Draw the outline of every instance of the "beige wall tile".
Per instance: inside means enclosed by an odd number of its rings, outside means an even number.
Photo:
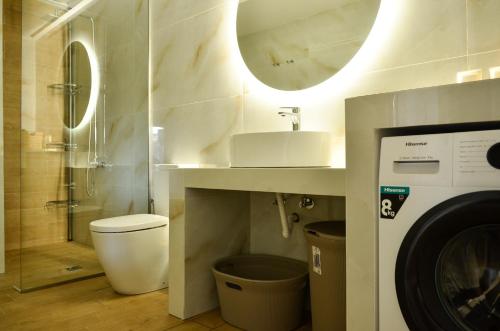
[[[474,53],[490,51],[494,49],[500,49],[500,26],[498,23],[498,19],[500,16],[500,2],[495,0],[467,0],[468,18],[468,22],[469,52]]]
[[[153,0],[151,3],[152,20],[160,29],[177,23],[181,20],[198,15],[215,7],[221,5],[230,1],[231,0],[210,0],[196,1],[174,0]]]
[[[380,69],[425,62],[440,59],[466,55],[466,12],[465,1],[448,0],[438,1],[429,0],[419,1],[406,1],[402,7],[402,12],[398,14],[398,23],[394,31],[390,31],[391,36],[383,51],[385,56],[377,61],[375,68]]]
[[[235,97],[197,103],[171,108],[165,111],[153,112],[153,126],[164,128],[159,133],[162,137],[162,144],[163,163],[185,163],[189,164],[197,163],[227,165],[229,161],[228,154],[230,136],[234,133],[240,132],[242,128],[242,102],[241,97]]]
[[[213,9],[203,14],[175,25],[155,31],[153,35],[152,54],[153,77],[152,88],[152,109],[156,111],[165,110],[170,106],[174,106],[226,97],[231,97],[241,94],[242,84],[237,68],[237,61],[232,55],[231,28],[233,24],[230,13],[230,6],[224,5]]]

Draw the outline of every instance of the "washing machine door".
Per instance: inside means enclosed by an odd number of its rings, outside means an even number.
[[[396,269],[396,287],[399,304],[407,324],[412,331],[500,331],[500,191],[482,191],[459,196],[446,201],[432,208],[418,220],[407,234],[400,248],[398,255]]]

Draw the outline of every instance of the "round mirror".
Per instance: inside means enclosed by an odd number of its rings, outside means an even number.
[[[99,75],[95,53],[83,43],[79,41],[73,41],[67,46],[64,56],[64,67],[65,83],[59,88],[64,89],[66,109],[64,120],[66,127],[73,129],[77,129],[85,127],[92,117],[95,112],[99,90]]]
[[[240,51],[246,65],[255,77],[268,86],[281,90],[292,91],[306,89],[327,80],[338,72],[351,60],[361,47],[373,26],[381,0],[240,0],[237,19],[237,32]]]
[[[74,41],[66,48],[65,57],[65,82],[64,86],[66,107],[69,111],[65,111],[65,125],[69,128],[75,128],[83,119],[87,109],[90,95],[91,79],[91,70],[89,57],[85,48],[81,42]]]

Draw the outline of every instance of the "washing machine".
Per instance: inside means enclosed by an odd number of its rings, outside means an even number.
[[[379,331],[500,331],[500,130],[481,131],[393,137],[383,138],[381,144],[379,188],[378,261]]]

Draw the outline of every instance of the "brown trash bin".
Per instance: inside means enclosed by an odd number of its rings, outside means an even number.
[[[314,331],[346,331],[346,273],[345,242],[345,222],[333,221],[309,223],[304,228],[305,235],[308,243],[310,289],[311,295],[312,327]]]
[[[243,255],[223,259],[218,261],[213,268],[220,303],[222,318],[230,324],[248,331],[290,331],[299,327],[303,321],[306,288],[308,279],[308,269],[306,263],[292,259],[269,255]]]

